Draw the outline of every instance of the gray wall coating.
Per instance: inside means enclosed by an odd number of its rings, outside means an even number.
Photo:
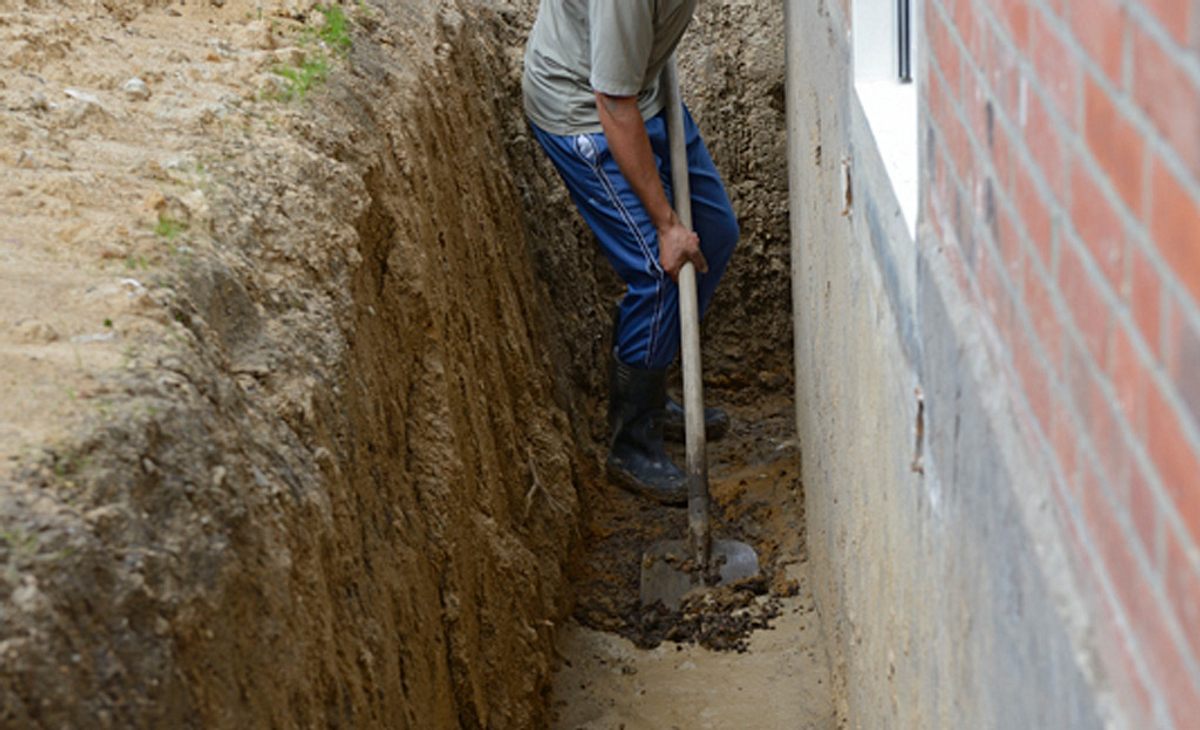
[[[911,244],[850,82],[850,53],[839,8],[821,0],[786,0],[788,35],[789,176],[792,224],[797,404],[815,592],[831,648],[841,709],[851,728],[1065,728],[1122,727],[1088,645],[1088,619],[1048,508],[1051,478],[1018,436],[1016,408],[983,351],[972,309],[960,296],[937,242],[919,228],[917,245]],[[924,397],[923,474],[913,468],[917,449],[918,389]],[[845,215],[843,160],[850,162],[852,203]]]

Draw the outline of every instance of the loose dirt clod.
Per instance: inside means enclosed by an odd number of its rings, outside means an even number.
[[[574,616],[584,626],[620,634],[641,647],[652,648],[664,641],[696,643],[712,650],[743,651],[750,632],[768,627],[780,611],[779,598],[796,594],[798,585],[781,571],[780,556],[789,561],[803,559],[800,537],[780,520],[802,519],[802,498],[792,449],[779,449],[789,428],[785,395],[771,400],[777,411],[762,405],[744,412],[754,414],[754,422],[738,424],[726,440],[710,444],[714,534],[748,540],[759,551],[763,567],[761,575],[728,586],[702,590],[686,597],[679,610],[673,612],[660,604],[641,606],[638,590],[641,557],[645,547],[667,537],[681,537],[686,527],[685,511],[648,504],[601,484],[585,492],[585,514],[591,515],[590,536],[594,542],[587,561],[576,563],[578,595]],[[780,539],[787,541],[789,550],[780,550]]]

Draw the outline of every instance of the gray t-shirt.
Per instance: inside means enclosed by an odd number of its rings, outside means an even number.
[[[538,13],[526,50],[523,84],[525,112],[537,126],[553,134],[578,134],[602,131],[593,92],[619,96],[636,96],[644,119],[649,119],[664,108],[666,90],[659,90],[660,72],[677,45],[693,15],[697,0],[541,0]]]

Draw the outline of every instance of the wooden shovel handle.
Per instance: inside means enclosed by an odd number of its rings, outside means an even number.
[[[708,483],[696,270],[690,261],[683,265],[678,277],[686,443],[686,470],[688,478],[688,526],[691,551],[701,570],[707,574],[711,550]],[[692,217],[686,142],[682,102],[675,61],[673,56],[663,70],[662,82],[667,92],[667,119],[671,158],[672,183],[676,213],[684,227],[692,229]]]

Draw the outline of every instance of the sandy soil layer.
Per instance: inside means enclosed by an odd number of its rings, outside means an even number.
[[[716,652],[694,645],[664,644],[652,650],[641,649],[615,635],[568,623],[557,641],[563,664],[555,679],[551,705],[556,713],[552,727],[562,730],[686,730],[691,728],[775,730],[831,730],[838,727],[830,698],[829,674],[824,646],[810,597],[801,596],[784,600],[782,613],[771,630],[754,633],[744,653]],[[802,582],[803,571],[791,574]]]
[[[599,504],[584,504],[592,535],[598,535],[589,552],[573,567],[582,584],[574,620],[558,636],[559,667],[553,687],[554,727],[564,729],[738,728],[831,730],[837,726],[825,649],[807,580],[803,527],[803,494],[797,475],[795,445],[786,439],[787,399],[775,398],[776,405],[734,409],[734,427],[727,439],[710,445],[711,489],[719,509],[713,534],[749,540],[759,553],[769,593],[744,601],[699,603],[694,616],[664,641],[660,622],[647,622],[638,603],[637,572],[642,550],[655,539],[683,536],[685,511],[660,509],[615,495]]]

